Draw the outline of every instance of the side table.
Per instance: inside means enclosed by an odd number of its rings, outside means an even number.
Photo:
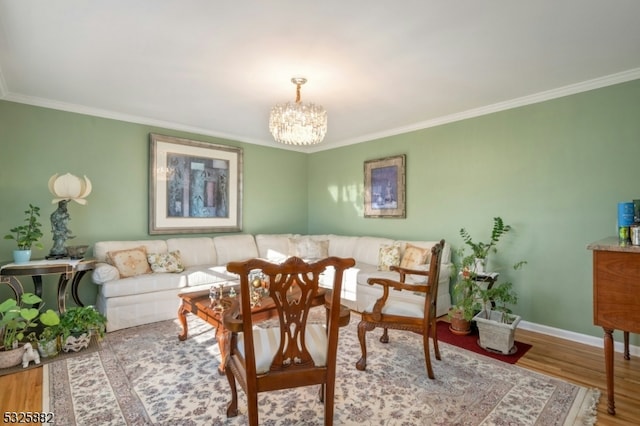
[[[83,276],[89,271],[95,268],[96,261],[93,259],[57,259],[55,260],[37,260],[28,262],[23,264],[10,263],[0,267],[0,278],[1,282],[7,283],[13,290],[17,298],[22,292],[22,286],[16,277],[21,276],[31,276],[34,284],[34,292],[37,296],[42,297],[42,275],[50,275],[59,274],[57,295],[58,307],[60,314],[66,311],[66,303],[65,299],[67,286],[71,280],[71,293],[75,303],[79,306],[84,306],[79,297],[78,292],[78,287]]]

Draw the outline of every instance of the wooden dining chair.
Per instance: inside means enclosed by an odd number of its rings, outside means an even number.
[[[261,392],[320,384],[319,399],[324,402],[324,425],[333,425],[335,375],[339,328],[341,324],[340,294],[344,270],[356,264],[354,259],[330,257],[309,264],[297,257],[292,257],[280,264],[275,264],[259,259],[229,263],[226,270],[240,275],[240,301],[223,313],[223,324],[231,333],[229,355],[225,368],[231,391],[231,400],[227,407],[227,418],[238,415],[236,380],[245,392],[247,399],[249,425],[258,425],[258,394]],[[254,327],[251,315],[241,315],[251,311],[251,293],[249,275],[261,272],[266,279],[268,295],[273,301],[277,310],[278,327]],[[327,308],[327,324],[308,323],[310,309],[319,304]],[[319,287],[319,276],[328,267],[336,268],[331,291]]]
[[[378,327],[383,328],[383,333],[379,340],[383,343],[389,343],[388,329],[411,331],[422,335],[427,373],[430,379],[435,379],[431,363],[429,347],[429,337],[433,339],[434,352],[437,360],[441,359],[438,345],[436,319],[436,304],[441,256],[445,241],[444,239],[432,247],[428,271],[403,268],[392,265],[391,270],[399,272],[399,280],[395,280],[379,278],[369,278],[366,282],[370,285],[381,285],[383,290],[382,296],[361,313],[362,317],[358,325],[358,336],[362,354],[355,367],[363,372],[366,368],[367,353],[366,344],[366,333]],[[392,291],[409,291],[424,294],[424,302],[412,302],[398,299],[393,297]],[[425,284],[415,284],[405,283],[406,275],[420,275],[425,276],[427,280]]]

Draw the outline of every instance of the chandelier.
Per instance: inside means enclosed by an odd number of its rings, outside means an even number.
[[[319,143],[324,139],[327,129],[327,113],[323,107],[312,103],[302,104],[300,94],[301,86],[307,82],[307,78],[292,78],[291,80],[296,86],[296,98],[295,103],[277,104],[272,108],[269,121],[269,129],[276,141],[284,144],[297,145],[311,145]]]

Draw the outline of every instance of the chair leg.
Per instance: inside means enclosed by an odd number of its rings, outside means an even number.
[[[360,321],[358,325],[358,337],[360,344],[362,354],[360,359],[356,362],[356,368],[361,371],[364,371],[366,368],[366,359],[367,355],[366,342],[366,332],[374,329],[375,327],[371,324],[365,321]]]
[[[438,342],[437,333],[437,326],[435,317],[431,323],[432,335],[435,356],[437,360],[441,360],[441,359]]]
[[[324,384],[320,384],[318,395],[318,398],[320,402],[324,402],[325,398],[325,386]]]
[[[388,334],[388,330],[389,329],[385,328],[383,329],[383,333],[379,340],[381,343],[385,343],[385,344],[389,342]]]
[[[423,346],[427,372],[430,379],[434,379],[435,378],[432,367],[431,362],[429,346],[429,336],[428,329],[423,335]]]
[[[258,417],[258,394],[247,394],[248,420],[248,424],[251,426],[259,426]]]
[[[231,400],[227,406],[227,417],[235,417],[238,415],[237,400],[237,391],[235,378],[232,372],[230,367],[227,365],[225,368],[225,372],[229,383],[231,394]]]
[[[325,426],[333,426],[334,408],[334,402],[335,392],[334,383],[328,383],[325,388],[326,392],[324,400],[324,422]]]

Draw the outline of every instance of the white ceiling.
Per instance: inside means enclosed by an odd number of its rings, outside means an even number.
[[[0,0],[0,99],[200,133],[269,146],[277,146],[267,129],[270,106],[295,99],[295,86],[289,81],[292,76],[304,76],[310,81],[302,88],[302,100],[323,105],[329,113],[329,129],[324,142],[308,151],[326,149],[392,135],[621,82],[640,78],[640,1],[636,0],[395,0],[251,1],[193,0]]]

